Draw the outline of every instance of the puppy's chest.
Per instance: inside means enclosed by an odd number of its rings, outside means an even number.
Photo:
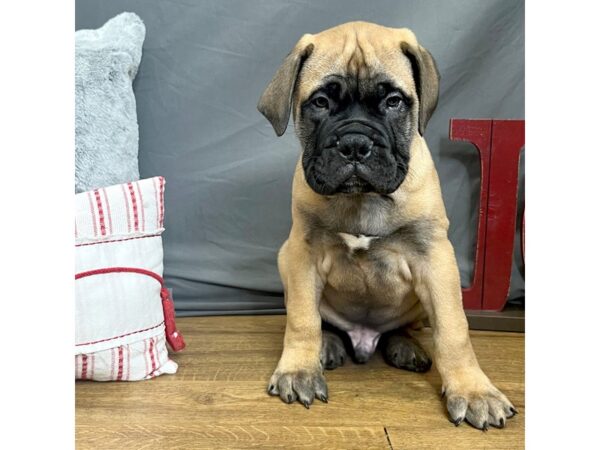
[[[432,240],[434,226],[434,222],[425,217],[415,218],[403,218],[399,212],[397,204],[379,199],[375,199],[359,203],[332,203],[329,208],[316,213],[305,213],[304,218],[309,223],[307,241],[322,252],[322,271],[327,285],[337,291],[352,292],[354,296],[367,295],[383,295],[389,291],[396,292],[404,286],[410,286],[412,281],[411,264],[421,258],[426,257]]]
[[[395,293],[404,286],[410,286],[412,279],[411,269],[409,265],[410,253],[400,242],[396,242],[388,237],[384,237],[338,232],[336,235],[337,239],[335,244],[331,244],[324,249],[326,253],[324,258],[326,275],[326,285],[335,291],[351,293],[353,297],[358,298],[365,296],[381,296],[390,290]]]

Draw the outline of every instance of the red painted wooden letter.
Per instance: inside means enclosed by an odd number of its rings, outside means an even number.
[[[450,124],[450,139],[470,142],[478,149],[481,163],[480,203],[473,277],[470,287],[463,288],[463,302],[465,309],[503,310],[509,291],[517,208],[518,170],[520,152],[524,145],[524,120],[481,120],[451,119]]]
[[[491,120],[450,119],[450,139],[467,141],[473,144],[479,152],[481,173],[479,217],[475,251],[473,277],[470,286],[462,289],[464,309],[482,309],[484,270],[488,193],[490,158],[492,124]]]
[[[498,311],[503,309],[507,300],[509,292],[517,213],[517,200],[519,157],[525,142],[524,125],[524,120],[494,120],[492,130],[490,177],[488,194],[486,244],[483,301],[482,309]]]

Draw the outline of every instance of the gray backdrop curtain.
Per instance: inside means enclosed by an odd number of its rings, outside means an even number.
[[[147,32],[141,65],[134,84],[140,135],[139,161],[142,178],[163,174],[167,181],[164,244],[166,281],[173,290],[178,315],[283,312],[282,290],[276,266],[276,255],[290,228],[290,199],[292,174],[300,150],[291,127],[283,138],[277,138],[267,121],[255,110],[258,98],[285,56],[303,33],[314,33],[346,21],[365,20],[391,27],[410,27],[436,60],[442,77],[439,105],[427,129],[426,138],[438,170],[451,226],[449,236],[455,247],[463,285],[469,285],[472,274],[478,204],[479,166],[476,149],[468,144],[448,141],[449,118],[524,118],[524,5],[522,0],[369,1],[225,0],[76,0],[76,29],[95,28],[122,11],[136,12],[146,24]],[[510,299],[518,299],[524,296],[524,274],[517,237],[513,262]]]

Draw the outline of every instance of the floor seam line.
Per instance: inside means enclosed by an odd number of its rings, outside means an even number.
[[[393,447],[390,438],[388,434],[387,429],[386,427],[383,427],[388,444],[390,449],[393,450]]]

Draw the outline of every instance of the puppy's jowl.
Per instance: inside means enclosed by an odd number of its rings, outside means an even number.
[[[302,149],[293,180],[291,232],[279,253],[278,264],[285,291],[287,318],[283,352],[267,390],[290,404],[297,400],[308,407],[316,397],[327,402],[327,385],[322,371],[342,365],[348,356],[338,333],[348,333],[356,362],[367,362],[381,341],[386,360],[395,367],[421,372],[430,369],[432,359],[410,334],[427,317],[433,329],[435,364],[441,375],[450,418],[456,425],[465,420],[477,428],[502,427],[516,410],[480,369],[469,338],[467,321],[463,310],[459,274],[452,246],[447,237],[448,225],[437,173],[422,134],[438,102],[439,78],[434,60],[409,29],[392,29],[355,21],[312,35],[304,35],[284,61],[260,99],[258,107],[280,136],[285,132],[291,111]]]

